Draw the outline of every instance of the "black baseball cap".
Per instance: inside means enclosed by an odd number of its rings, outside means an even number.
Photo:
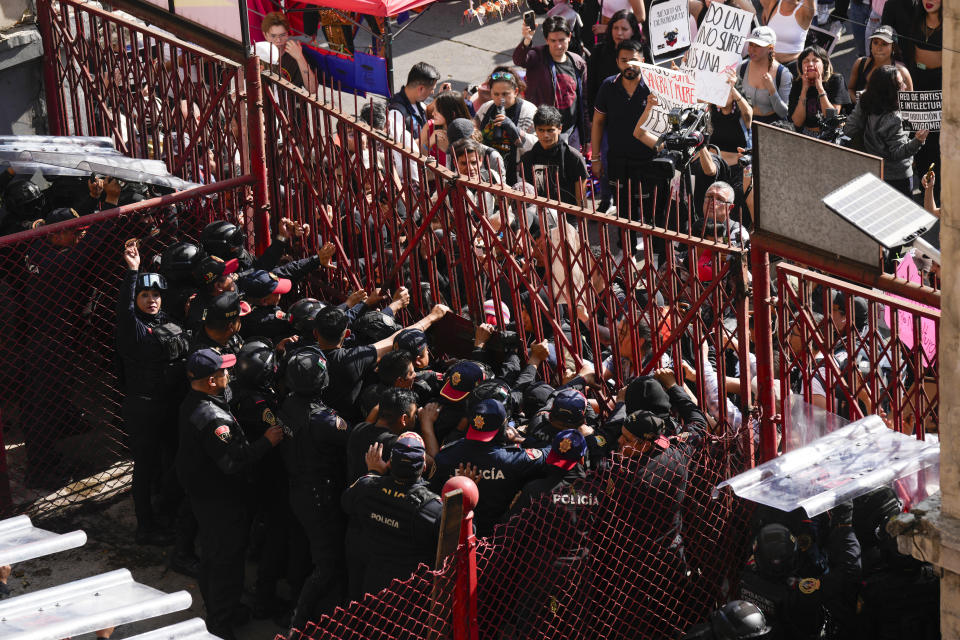
[[[657,440],[666,430],[666,422],[659,416],[647,410],[637,410],[628,415],[623,425],[629,432],[638,438],[650,441]]]
[[[625,408],[628,414],[638,410],[645,410],[660,416],[669,415],[671,408],[670,399],[663,387],[653,376],[644,376],[637,378],[629,384],[625,392]]]
[[[239,267],[239,263],[237,259],[232,259],[225,261],[218,257],[210,255],[203,258],[193,267],[192,274],[195,281],[202,286],[211,284],[222,277],[236,272]]]
[[[394,345],[396,349],[406,351],[411,357],[415,358],[422,354],[427,347],[427,341],[425,333],[419,329],[407,328],[399,332],[394,340]]]
[[[442,397],[455,402],[463,400],[484,377],[484,370],[478,363],[467,360],[462,360],[453,365],[447,372],[445,383],[440,392]]]
[[[546,463],[566,470],[571,469],[585,457],[588,451],[585,439],[577,430],[568,429],[559,432],[553,439],[550,452],[546,459]]]
[[[292,284],[291,280],[279,277],[274,274],[264,270],[255,270],[244,275],[238,279],[237,286],[251,299],[258,299],[263,298],[274,293],[284,294],[289,292],[292,288]]]
[[[504,405],[495,399],[487,399],[479,402],[472,413],[468,418],[468,429],[466,435],[466,439],[475,441],[488,442],[494,439],[506,421],[506,411]]]
[[[237,359],[235,355],[231,354],[221,354],[213,349],[205,348],[192,353],[187,359],[186,364],[186,369],[188,376],[192,379],[198,379],[207,377],[220,370],[231,367],[236,363]]]
[[[211,300],[204,312],[202,319],[203,321],[230,320],[244,316],[250,313],[251,309],[248,303],[241,300],[240,296],[235,292],[226,292],[215,297]]]
[[[401,328],[392,316],[383,313],[377,310],[372,310],[365,313],[354,322],[351,328],[359,341],[365,344],[372,344],[384,339],[394,334]]]

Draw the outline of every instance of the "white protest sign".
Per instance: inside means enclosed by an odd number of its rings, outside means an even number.
[[[642,80],[659,101],[659,105],[653,108],[647,120],[643,125],[644,129],[658,136],[668,130],[667,115],[672,108],[696,107],[695,84],[690,74],[682,70],[675,70],[667,69],[648,64],[639,64]]]
[[[697,35],[696,40],[689,49],[685,66],[694,76],[696,84],[696,98],[721,106],[725,105],[729,96],[730,88],[727,78],[730,73],[736,73],[746,39],[750,33],[753,16],[749,12],[717,2],[709,4]]]
[[[926,129],[932,131],[939,131],[941,127],[942,111],[942,91],[912,91],[910,92],[899,92],[899,106],[902,117],[910,123],[912,130],[916,131]]]
[[[655,62],[659,62],[678,57],[690,44],[689,8],[687,0],[664,0],[660,2],[655,2],[650,6],[648,20],[652,55]]]

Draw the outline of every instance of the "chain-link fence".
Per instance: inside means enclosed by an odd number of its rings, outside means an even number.
[[[0,323],[0,386],[5,390],[2,399],[3,438],[7,461],[11,504],[0,505],[38,515],[84,501],[107,497],[128,486],[130,468],[125,435],[119,413],[121,395],[115,360],[115,335],[117,295],[125,267],[121,256],[125,241],[138,238],[144,266],[147,270],[166,245],[177,239],[191,239],[206,222],[223,217],[239,203],[245,203],[248,179],[242,178],[204,187],[0,238],[0,305],[3,311]]]

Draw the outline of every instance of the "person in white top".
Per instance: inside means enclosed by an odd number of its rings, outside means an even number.
[[[787,66],[795,75],[796,69],[796,61],[805,46],[807,33],[817,10],[817,0],[760,0],[763,7],[762,18],[761,22],[774,30],[776,34],[775,57],[778,62]]]

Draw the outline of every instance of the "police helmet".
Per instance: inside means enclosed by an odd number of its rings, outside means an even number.
[[[3,192],[3,204],[10,213],[23,220],[30,220],[42,218],[45,204],[45,197],[39,186],[29,180],[21,179],[12,181]]]
[[[256,337],[245,342],[237,355],[237,362],[232,371],[237,381],[244,386],[253,387],[268,387],[273,385],[278,366],[273,344],[268,338]]]
[[[512,408],[511,388],[502,379],[494,379],[479,383],[471,392],[467,400],[468,406],[468,412],[472,412],[481,400],[490,399],[495,399],[502,403],[510,415]]]
[[[203,257],[203,252],[197,245],[186,241],[180,241],[167,247],[161,254],[160,271],[170,280],[176,282],[192,282],[192,270]]]
[[[314,298],[303,298],[290,306],[287,313],[290,319],[291,323],[298,335],[302,336],[311,334],[313,330],[315,318],[318,312],[327,305]]]
[[[202,246],[207,253],[227,260],[240,254],[246,242],[246,234],[234,224],[226,221],[215,221],[205,226],[200,235],[200,241]]]
[[[885,527],[889,519],[899,514],[901,510],[901,504],[895,492],[889,487],[881,487],[853,499],[853,524],[855,535],[862,545],[875,544],[882,541],[888,537]]]
[[[787,527],[781,524],[774,523],[765,525],[761,528],[756,540],[754,554],[756,565],[761,575],[778,578],[788,577],[795,572],[798,564],[798,540]]]
[[[305,395],[313,395],[321,392],[328,386],[328,375],[326,359],[322,352],[318,349],[307,347],[295,353],[287,362],[285,379],[287,388],[292,392]]]
[[[733,600],[710,614],[710,621],[716,640],[749,640],[766,638],[771,631],[762,612],[755,604],[741,600]]]

